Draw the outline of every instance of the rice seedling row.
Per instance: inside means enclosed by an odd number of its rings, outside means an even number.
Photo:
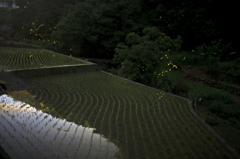
[[[116,145],[115,150],[120,151],[123,158],[152,158],[161,156],[163,158],[224,158],[223,156],[231,157],[231,153],[226,150],[215,137],[211,135],[191,113],[188,108],[187,102],[168,95],[163,95],[157,96],[159,92],[99,72],[93,73],[85,73],[70,75],[66,78],[63,76],[53,76],[45,78],[40,78],[26,79],[27,83],[31,86],[30,93],[35,95],[41,106],[37,109],[41,109],[40,113],[34,114],[33,108],[23,104],[17,107],[13,105],[6,107],[6,104],[2,104],[0,110],[5,118],[0,123],[4,129],[9,130],[14,133],[5,137],[12,141],[17,128],[21,131],[20,135],[23,139],[18,141],[21,147],[32,145],[37,142],[43,145],[39,147],[33,146],[31,148],[41,156],[47,157],[48,153],[53,152],[51,145],[55,144],[60,154],[55,153],[54,156],[60,156],[69,157],[68,151],[73,150],[72,158],[79,158],[82,149],[86,144],[90,145],[84,153],[84,158],[88,158],[94,155],[97,159],[103,157],[108,158],[113,149],[112,142]],[[0,48],[4,50],[0,55],[0,64],[2,57],[6,58],[4,65],[11,67],[28,65],[36,67],[51,63],[58,65],[60,64],[58,59],[53,57],[53,53],[45,53],[45,55],[32,49],[19,49],[17,55],[15,50]],[[95,147],[93,147],[95,133],[99,133],[99,137],[98,141],[99,145],[97,151],[93,153]],[[30,141],[24,134],[34,134],[34,139]],[[89,131],[93,131],[88,139],[84,138]],[[108,141],[104,147],[102,145],[106,135]],[[4,145],[9,149],[15,149],[8,143]],[[11,113],[15,113],[19,121],[13,118]],[[46,116],[46,112],[58,118],[54,120],[51,115]],[[47,152],[45,156],[41,152]],[[14,151],[16,155],[20,152]],[[41,140],[49,141],[44,143]],[[83,124],[85,128],[81,129]],[[29,150],[23,149],[29,153]],[[9,66],[10,62],[13,66]]]
[[[100,93],[98,93],[100,97],[103,93],[108,99],[108,103],[106,111],[105,111],[103,119],[104,119],[105,116],[108,109],[109,103],[109,99],[106,95],[106,92],[102,92],[102,93],[98,91],[96,90],[100,90],[98,88],[98,84],[94,85],[93,89],[94,87],[94,92],[98,92]],[[117,124],[118,114],[116,117],[116,126]],[[102,127],[101,127],[100,134],[102,131]],[[118,100],[119,102],[119,99],[116,95],[116,97]],[[115,101],[113,100],[114,104],[112,105],[115,105]],[[119,135],[118,130],[117,132],[118,137]],[[103,120],[102,119],[101,126],[103,125],[102,124]],[[112,99],[114,99],[111,95],[110,95]],[[95,120],[96,123],[97,119],[97,117]],[[101,105],[102,107],[104,103],[103,103]],[[113,108],[112,111],[113,113]],[[104,102],[104,100],[102,101]],[[101,108],[100,109],[101,111]],[[98,113],[99,115],[99,112]],[[110,126],[109,127],[110,129]],[[111,129],[110,130],[111,132]]]
[[[73,140],[69,141],[69,135],[75,137],[76,135],[78,140],[81,134],[82,138],[85,142],[86,137],[79,132],[80,130],[78,125],[70,123],[65,120],[60,122],[60,126],[65,127],[61,132],[61,136],[59,136],[58,142],[51,141],[51,135],[56,133],[52,132],[57,130],[51,127],[58,122],[59,124],[59,119],[51,119],[49,115],[45,114],[35,110],[35,114],[37,111],[37,115],[40,116],[36,122],[39,123],[41,122],[36,129],[32,129],[32,127],[27,127],[30,125],[26,124],[25,126],[27,129],[22,130],[18,129],[20,137],[19,143],[23,143],[21,144],[24,145],[19,147],[32,147],[31,151],[25,148],[24,152],[33,153],[38,157],[45,158],[49,158],[49,155],[54,156],[58,158],[64,157],[71,158],[71,154],[68,153],[68,149],[69,150],[77,149],[73,146],[79,143]],[[19,116],[23,117],[18,126],[19,127],[24,123],[30,123],[34,120],[36,120],[35,116],[32,115],[34,110],[30,107],[22,104],[16,108],[22,110],[13,115],[19,114]],[[11,107],[7,107],[8,109],[6,112],[1,106],[1,113],[7,114],[8,118],[12,117],[12,113],[17,111],[9,111],[15,109],[12,109],[17,107],[12,104]],[[75,153],[76,158],[82,157],[83,151],[76,151],[72,154],[72,157]],[[1,125],[13,125],[11,121],[7,120],[9,124],[4,123],[2,119],[0,122]],[[40,125],[44,125],[45,129],[40,130],[44,132],[39,134],[37,132],[42,126]],[[17,153],[23,153],[18,151],[15,156],[20,156],[17,158],[26,158],[26,156],[22,156]],[[53,149],[56,147],[52,145],[62,145],[57,149]],[[106,157],[110,158],[114,155],[111,153]],[[96,146],[94,145],[93,153],[96,150]],[[28,111],[32,111],[28,113],[30,114],[23,115]],[[5,130],[11,130],[8,126]],[[7,139],[11,137],[3,136]],[[106,152],[103,148],[102,153]],[[89,134],[90,130],[91,129],[87,129]],[[31,153],[30,157],[35,158],[35,156],[31,156]],[[71,144],[65,144],[69,142]],[[89,147],[91,150],[93,147]],[[59,155],[59,152],[63,153]],[[16,123],[14,126],[16,127]],[[37,144],[38,146],[34,145]],[[11,136],[17,136],[16,135]],[[13,158],[13,152],[12,155]]]
[[[64,55],[52,52],[52,51],[36,49],[18,48],[4,47],[0,47],[0,63],[3,65],[8,67],[8,69],[17,69],[36,68],[50,66],[68,65],[72,65],[85,64],[85,63],[79,60],[73,58],[67,57]]]
[[[164,103],[164,109],[167,115],[168,121],[169,119],[169,123],[167,124],[168,130],[173,132],[173,131],[177,132],[178,136],[178,140],[177,137],[174,135],[171,136],[176,140],[176,143],[177,147],[181,147],[180,143],[177,141],[181,141],[185,139],[180,140],[179,138],[182,138],[183,133],[180,133],[185,131],[180,131],[177,129],[175,129],[175,128],[177,124],[176,124],[178,121],[175,115],[175,113],[173,113],[171,108],[173,107],[170,107],[170,110],[167,110],[166,105],[168,105]],[[186,157],[192,156],[194,158],[196,157],[193,151],[193,149],[196,147],[188,147],[188,150],[184,152],[186,153],[180,154],[183,155]],[[178,152],[179,153],[182,153],[182,149],[181,151],[180,149],[181,152]],[[176,152],[178,150],[175,148]],[[168,101],[165,102],[169,103]],[[172,104],[175,105],[175,103]],[[198,154],[201,155],[203,154]],[[177,120],[174,120],[175,119]],[[176,153],[177,154],[177,152]]]
[[[48,106],[55,109],[57,117],[61,115],[69,121],[73,121],[77,124],[95,128],[97,132],[103,136],[107,136],[110,141],[117,145],[117,146],[123,154],[123,158],[144,157],[155,157],[164,156],[163,158],[179,158],[183,157],[190,158],[199,158],[205,157],[212,158],[216,157],[221,159],[223,155],[230,156],[232,155],[219,143],[215,137],[210,134],[195,118],[188,109],[186,101],[172,97],[168,95],[155,96],[159,92],[154,90],[150,90],[140,86],[113,77],[108,75],[95,72],[93,73],[84,73],[72,75],[65,79],[60,76],[49,77],[48,81],[41,78],[28,80],[29,84],[32,85],[30,92],[36,94],[36,99],[40,99],[41,93],[44,92],[44,96],[40,102],[46,98],[45,102],[48,102]],[[80,150],[83,144],[81,138],[77,149]],[[41,92],[37,92],[35,86],[41,87]],[[93,134],[88,141],[92,144]],[[67,145],[72,145],[72,141],[69,141]],[[209,150],[210,146],[214,151]],[[87,153],[91,151],[91,147]],[[75,157],[78,157],[76,152]]]
[[[93,126],[94,128],[96,123],[99,119],[99,115],[101,112],[103,108],[104,103],[104,99],[102,95],[104,94],[105,97],[107,95],[105,93],[101,93],[103,94],[98,93],[99,95],[100,96],[101,96],[103,103],[102,103],[100,108],[98,112],[96,113],[98,113],[96,118],[95,119],[94,124],[93,122]],[[98,89],[97,87],[94,87],[94,92],[98,92]],[[108,110],[109,103],[109,99],[108,101],[108,105],[105,112]],[[91,113],[89,117],[90,118],[93,113]],[[105,118],[105,114],[104,113],[103,120]],[[107,150],[106,157],[108,153],[108,148]],[[100,132],[101,134],[102,126],[101,128]],[[91,140],[93,136],[92,134],[91,138]],[[98,98],[97,99],[99,102]]]
[[[12,134],[14,133],[11,133],[13,128],[13,127],[12,123],[11,125],[10,122],[6,119],[8,118],[7,115],[6,113],[6,117],[2,115],[1,118],[2,119],[7,122],[3,123],[3,121],[1,125],[4,127],[6,133],[4,134],[7,135],[8,135],[8,143],[10,139],[11,140],[13,140],[9,142],[12,143],[10,142],[14,143],[18,143],[16,144],[15,144],[11,146],[7,145],[9,146],[7,147],[11,148],[9,149],[14,152],[14,148],[12,146],[17,147],[21,147],[21,148],[25,147],[22,145],[24,145],[21,139],[23,138],[19,138]],[[32,154],[28,153],[27,154],[27,155],[32,157]],[[11,126],[9,127],[10,126],[6,127],[7,124]],[[16,156],[16,153],[13,154]],[[25,143],[26,145],[26,142]]]
[[[102,109],[104,103],[103,103],[100,108],[97,115],[96,116],[95,120],[92,127],[94,128],[97,121],[99,117],[100,111],[101,113]],[[91,138],[91,142],[90,149],[92,146],[92,139],[94,134],[92,134]],[[90,150],[89,148],[88,155],[86,158],[89,156],[91,148]],[[89,118],[90,118],[92,114],[90,114]],[[96,155],[96,157],[97,157],[97,156]]]
[[[11,150],[12,151],[12,155],[15,156],[17,156],[17,152],[16,154],[15,149],[14,151],[12,147],[9,143],[8,145],[8,142],[5,143],[5,142],[4,138],[1,139],[0,137],[1,141],[0,139],[1,143],[4,143],[5,144],[4,147],[2,145],[3,148],[7,149],[6,148]],[[7,129],[4,125],[0,123],[1,127],[1,131],[2,130],[4,129],[6,133],[7,131],[8,135],[9,133]]]
[[[218,156],[220,156],[224,154],[225,152],[226,154],[228,150],[219,143],[217,139],[213,136],[209,134],[209,132],[205,127],[204,129],[203,125],[201,125],[199,126],[203,129],[195,129],[197,130],[200,135],[200,136],[204,136],[206,137],[202,139],[204,139],[202,143],[203,143],[207,142],[210,147],[214,147],[214,149]],[[194,121],[194,124],[197,124],[195,125],[192,125],[196,128],[198,127],[196,126],[199,122],[199,121],[196,120],[192,114],[190,114],[194,120],[193,120],[190,120],[193,122]],[[219,152],[222,152],[220,155],[218,150],[222,150]],[[206,145],[202,145],[206,147],[204,148],[207,148]],[[186,111],[186,108],[185,109]],[[216,145],[218,146],[215,146]]]

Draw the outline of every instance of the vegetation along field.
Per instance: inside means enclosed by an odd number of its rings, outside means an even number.
[[[45,67],[67,65],[74,65],[85,64],[85,62],[69,57],[66,56],[61,54],[55,53],[49,50],[32,49],[11,47],[0,47],[0,68],[1,70],[10,69],[8,70],[16,69],[37,68],[41,67]]]
[[[16,100],[28,101],[32,106],[41,111],[51,115],[59,120],[64,118],[68,122],[90,128],[94,128],[93,132],[101,135],[107,137],[110,142],[114,143],[119,150],[121,158],[137,158],[141,159],[146,158],[233,158],[232,154],[202,125],[190,111],[188,105],[188,101],[175,97],[169,95],[159,91],[137,84],[98,71],[84,73],[72,74],[67,77],[63,75],[50,76],[46,78],[43,77],[24,79],[30,86],[29,95],[12,92],[8,93]],[[23,120],[18,120],[22,124],[26,124],[26,122],[34,123],[24,131],[28,132],[35,131],[35,136],[37,131],[41,131],[46,128],[50,131],[56,131],[50,126],[53,124],[50,119],[41,117],[37,113],[32,118],[32,112],[27,110],[23,114]],[[57,136],[58,141],[63,140],[64,136],[49,132],[53,136]],[[11,128],[11,123],[3,125],[7,121],[1,120],[1,125],[8,126],[7,130]],[[29,96],[34,97],[40,105],[30,101]],[[1,111],[2,116],[9,116],[7,111]],[[63,122],[57,127],[61,130],[64,126]],[[91,140],[90,144],[92,144],[95,135],[91,134]],[[16,149],[15,154],[21,153],[21,151]],[[11,105],[12,109],[21,109]],[[70,126],[63,129],[71,130]],[[81,139],[79,138],[74,138],[73,141]],[[31,154],[30,150],[24,149],[29,153]],[[3,104],[0,109],[5,109]],[[52,149],[46,150],[46,154]],[[90,148],[85,151],[91,152]]]

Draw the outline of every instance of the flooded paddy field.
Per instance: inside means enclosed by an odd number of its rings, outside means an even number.
[[[52,51],[41,49],[36,49],[20,48],[4,47],[0,47],[0,70],[8,70],[21,69],[36,68],[49,67],[58,66],[75,65],[79,65],[90,64],[82,60],[79,60],[62,54],[56,53]]]
[[[114,154],[118,151],[117,147],[112,143],[110,142],[104,137],[99,134],[93,133],[94,128],[89,128],[77,125],[73,122],[69,122],[64,119],[57,118],[50,115],[51,114],[44,113],[29,105],[18,101],[15,101],[11,98],[5,95],[0,98],[6,102],[12,104],[6,104],[1,106],[1,116],[0,114],[1,122],[1,144],[8,153],[11,158],[20,158],[24,159],[29,158],[114,158]]]
[[[198,159],[207,158],[234,158],[233,154],[224,147],[215,136],[210,133],[189,110],[188,101],[136,84],[99,71],[89,72],[43,77],[27,78],[23,79],[29,86],[29,90],[19,91],[13,91],[0,96],[0,127],[1,133],[0,140],[0,144],[9,156],[13,158],[40,158],[70,158],[97,158],[101,159],[108,158],[139,159],[156,158],[194,158]]]

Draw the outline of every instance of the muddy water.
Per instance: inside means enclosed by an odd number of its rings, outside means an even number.
[[[26,103],[14,99],[5,94],[0,97],[0,128],[1,132],[0,139],[0,144],[9,156],[13,159],[42,158],[75,158],[79,159],[88,158],[97,158],[101,159],[108,158],[115,158],[118,153],[118,148],[112,143],[108,141],[105,137],[93,132],[96,128],[84,127],[73,122],[69,122],[64,119],[54,117],[50,114],[45,113]]]

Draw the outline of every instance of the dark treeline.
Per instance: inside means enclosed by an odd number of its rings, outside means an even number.
[[[197,47],[202,46],[200,50],[206,54],[210,53],[218,53],[213,56],[219,56],[222,60],[231,60],[239,57],[239,49],[236,38],[237,33],[236,13],[237,9],[235,9],[237,5],[223,1],[211,0],[84,0],[33,0],[28,2],[28,0],[17,0],[16,5],[20,6],[20,9],[11,9],[7,24],[11,26],[11,30],[8,30],[5,34],[6,37],[13,37],[17,40],[24,39],[57,41],[57,45],[59,49],[66,50],[72,49],[76,56],[92,57],[97,58],[112,58],[115,53],[115,49],[119,43],[130,47],[125,40],[127,35],[134,32],[140,36],[144,36],[143,29],[156,26],[160,31],[168,36],[173,40],[180,36],[183,42],[181,46],[181,50],[186,51],[197,50]],[[229,53],[235,52],[234,55]],[[23,6],[27,6],[25,9]]]

